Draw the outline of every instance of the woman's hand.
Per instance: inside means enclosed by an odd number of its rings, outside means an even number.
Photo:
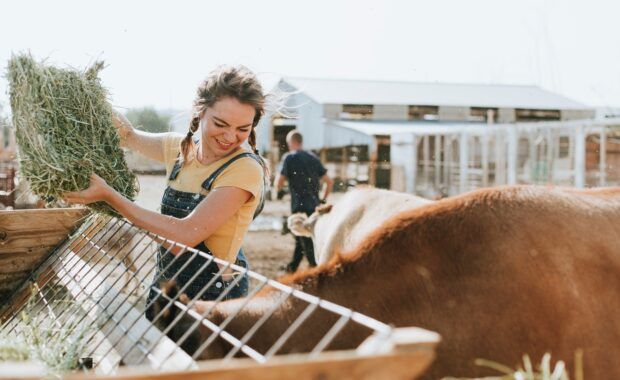
[[[69,203],[84,204],[84,205],[101,201],[106,201],[108,197],[114,190],[108,185],[104,179],[93,173],[90,175],[90,184],[88,188],[81,191],[64,193],[63,197],[65,201]]]
[[[134,132],[134,128],[129,120],[123,115],[115,110],[113,110],[112,120],[114,128],[116,128],[121,140],[121,145],[123,145],[127,140]]]

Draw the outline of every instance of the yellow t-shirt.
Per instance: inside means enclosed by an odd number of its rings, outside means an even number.
[[[231,186],[243,189],[249,192],[253,195],[239,210],[203,242],[216,257],[217,257],[234,263],[246,232],[253,218],[254,213],[259,203],[263,185],[263,170],[260,164],[250,157],[244,157],[234,162],[230,165],[217,176],[212,185],[212,189]],[[204,190],[201,185],[214,171],[233,157],[246,151],[241,150],[205,166],[194,158],[194,152],[190,152],[187,162],[180,171],[176,179],[172,181],[168,180],[168,186],[179,191],[204,194],[208,196],[208,191]],[[164,162],[166,169],[166,176],[169,177],[175,162],[180,152],[180,144],[184,136],[178,134],[170,133],[164,137],[163,145],[164,153]]]

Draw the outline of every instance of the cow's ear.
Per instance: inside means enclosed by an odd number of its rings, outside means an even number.
[[[320,215],[326,214],[330,212],[333,206],[332,204],[327,204],[323,205],[320,205],[315,208],[315,212],[316,212]]]
[[[306,222],[313,217],[308,218],[307,214],[301,213],[297,213],[288,217],[287,222],[288,227],[291,232],[296,236],[312,237],[312,231],[308,229]]]

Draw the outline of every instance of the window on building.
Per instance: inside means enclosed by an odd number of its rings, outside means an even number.
[[[438,120],[439,108],[438,106],[410,105],[408,114],[409,116],[409,120]]]
[[[493,116],[493,122],[496,123],[498,119],[498,108],[474,107],[470,107],[470,116],[468,120],[478,122],[487,122],[490,112]]]
[[[346,104],[345,103],[342,107],[341,119],[371,119],[373,112],[373,105]]]
[[[516,109],[516,121],[541,121],[560,120],[560,110],[530,109]]]

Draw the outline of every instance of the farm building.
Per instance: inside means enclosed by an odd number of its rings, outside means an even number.
[[[278,83],[278,88],[289,93],[286,117],[275,114],[265,117],[259,130],[259,147],[275,165],[286,148],[285,135],[295,127],[303,133],[305,147],[318,153],[334,177],[344,186],[361,183],[429,196],[455,195],[478,187],[522,183],[571,185],[579,187],[605,184],[616,181],[612,171],[619,145],[615,144],[612,126],[620,123],[616,118],[595,120],[595,109],[534,86],[419,83],[285,78]]]

